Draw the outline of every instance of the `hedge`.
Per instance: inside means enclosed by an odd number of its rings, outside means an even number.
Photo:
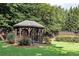
[[[55,39],[56,41],[60,41],[69,42],[79,42],[79,37],[77,36],[57,36]]]

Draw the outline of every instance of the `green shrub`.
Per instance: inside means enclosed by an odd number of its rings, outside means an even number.
[[[11,32],[12,33],[8,33],[7,38],[8,42],[10,43],[14,43],[16,35],[15,37],[15,34]]]
[[[72,36],[68,37],[70,36],[63,37],[59,36],[58,38],[57,36],[55,40],[58,41],[70,42],[79,42],[79,37],[78,36],[70,37]]]
[[[19,45],[22,46],[23,45],[27,46],[28,45],[32,45],[32,39],[30,38],[25,38],[27,39],[23,39],[19,41]]]

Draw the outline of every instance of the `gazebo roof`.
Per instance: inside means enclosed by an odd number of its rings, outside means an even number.
[[[14,25],[14,27],[33,27],[40,28],[44,28],[44,26],[34,21],[24,20],[26,21],[23,21],[19,23]]]

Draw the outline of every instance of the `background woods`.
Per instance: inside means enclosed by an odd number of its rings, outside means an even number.
[[[66,31],[71,31],[78,32],[79,30],[79,16],[78,18],[79,14],[78,11],[79,13],[79,6],[74,8],[71,7],[69,10],[65,10],[59,6],[60,7],[55,6],[51,6],[48,4],[27,4],[29,3],[25,4],[24,3],[22,4],[0,4],[0,26],[3,26],[12,28],[13,25],[27,19],[29,20],[33,20],[36,21],[45,26],[46,35],[47,34],[52,34],[52,32],[63,31],[61,30]]]

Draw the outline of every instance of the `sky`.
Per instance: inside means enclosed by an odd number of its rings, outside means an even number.
[[[53,5],[55,5],[60,6],[65,9],[69,9],[71,6],[72,8],[78,6],[79,4],[79,0],[54,0],[48,4]]]
[[[51,5],[55,5],[60,6],[66,9],[68,9],[72,6],[73,7],[75,7],[79,5],[79,0],[0,0],[0,3],[49,3]]]
[[[63,4],[60,6],[66,9],[70,9],[71,6],[72,8],[75,7],[77,7],[79,4],[73,3],[65,3],[67,4]]]
[[[70,9],[70,7],[74,8],[72,7],[77,7],[79,4],[75,3],[65,3],[60,5],[58,4],[53,4],[54,5],[60,6],[65,9]],[[51,6],[52,4],[49,3]]]

